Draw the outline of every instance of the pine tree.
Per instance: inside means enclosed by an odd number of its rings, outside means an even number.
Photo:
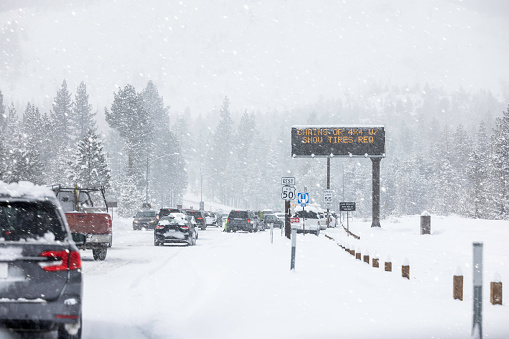
[[[471,185],[471,192],[468,196],[472,199],[473,206],[473,210],[471,214],[474,218],[485,218],[489,217],[489,192],[488,190],[490,185],[489,170],[489,161],[490,157],[488,136],[485,124],[482,120],[480,124],[477,136],[477,143],[475,149],[470,154],[466,172]]]
[[[51,116],[56,128],[55,137],[57,144],[63,147],[68,147],[71,145],[73,138],[76,134],[75,127],[75,120],[73,116],[71,95],[68,91],[66,81],[64,80],[54,99],[52,107]]]
[[[6,108],[4,104],[3,103],[3,95],[1,89],[0,91],[0,132],[5,133],[6,129],[7,129],[8,117],[6,113]]]
[[[150,146],[151,125],[149,116],[144,104],[142,95],[137,93],[132,85],[126,85],[124,89],[119,89],[118,93],[114,95],[114,101],[111,107],[111,112],[105,109],[106,120],[110,127],[118,131],[120,135],[124,140],[124,149],[127,156],[127,175],[133,179],[139,189],[145,188],[145,165]]]
[[[92,130],[88,130],[83,139],[78,142],[77,149],[72,162],[70,165],[70,170],[68,176],[71,183],[76,184],[82,187],[101,187],[99,186],[109,187],[111,178],[110,170],[106,161],[106,158],[102,142]]]
[[[41,179],[42,177],[43,166],[40,160],[40,156],[36,147],[34,138],[20,131],[13,134],[14,147],[10,149],[7,159],[7,168],[4,176],[7,182],[29,181],[38,184],[43,184]]]
[[[230,112],[230,101],[226,96],[220,109],[220,120],[214,132],[212,139],[212,145],[209,151],[209,155],[207,159],[208,163],[208,171],[207,176],[212,178],[214,185],[218,188],[219,192],[216,193],[222,202],[227,203],[231,197],[232,192],[224,185],[233,174],[231,167],[231,154],[233,147],[233,121]]]
[[[507,109],[504,113],[502,117],[496,119],[496,124],[492,139],[493,154],[492,158],[494,174],[494,179],[498,185],[496,187],[498,188],[495,196],[497,197],[496,214],[498,218],[506,218],[509,212],[509,130],[509,105]]]
[[[72,107],[72,116],[75,118],[74,123],[75,124],[74,128],[77,132],[74,137],[74,141],[78,141],[83,139],[83,138],[89,130],[95,133],[97,130],[96,122],[95,119],[96,113],[92,113],[92,106],[89,102],[89,96],[87,92],[86,86],[84,82],[81,82],[77,89]]]

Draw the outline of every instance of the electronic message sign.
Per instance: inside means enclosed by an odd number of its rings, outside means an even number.
[[[384,126],[343,126],[339,127],[308,125],[302,125],[298,126],[292,126],[291,134],[292,148],[292,157],[361,157],[385,157],[385,135]]]

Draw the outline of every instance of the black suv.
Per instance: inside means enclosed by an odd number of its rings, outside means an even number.
[[[231,232],[231,231],[235,232],[241,230],[251,232],[256,232],[260,229],[261,225],[260,220],[255,212],[250,210],[231,210],[228,216],[227,224],[226,228],[227,232]]]
[[[143,211],[138,211],[135,216],[133,222],[133,230],[139,230],[143,228],[152,229],[154,229],[157,224],[158,218],[157,219],[157,214],[155,210],[141,210]]]
[[[58,331],[58,337],[81,338],[82,304],[82,280],[80,252],[73,241],[64,213],[53,191],[48,187],[39,186],[26,182],[7,184],[0,181],[0,301],[0,322],[2,327],[10,328],[16,331]]]
[[[184,209],[183,212],[184,213],[195,218],[195,220],[201,230],[205,230],[207,226],[206,221],[205,211],[198,210]]]

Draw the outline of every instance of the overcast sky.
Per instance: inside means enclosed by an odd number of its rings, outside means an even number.
[[[100,112],[111,105],[114,92],[129,83],[141,91],[149,79],[153,80],[172,112],[181,112],[188,106],[193,114],[205,113],[220,106],[224,96],[230,97],[233,110],[262,111],[297,107],[315,102],[319,97],[334,98],[348,90],[356,91],[371,83],[404,85],[429,84],[449,89],[488,89],[499,95],[509,79],[509,1],[449,0],[417,1],[410,0],[316,1],[281,0],[261,1],[164,1],[150,0],[130,1],[99,0],[95,1],[44,1],[45,7],[40,7],[40,1],[2,1],[0,16],[2,27],[0,38],[0,86],[6,102],[33,103],[48,108],[63,80],[67,81],[70,91],[74,94],[79,82],[84,81],[90,94],[90,101]]]

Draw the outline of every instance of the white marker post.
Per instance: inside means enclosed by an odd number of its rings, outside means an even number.
[[[293,228],[291,231],[291,240],[292,244],[291,253],[291,270],[295,270],[295,264],[296,246],[296,229]]]
[[[474,295],[473,302],[473,323],[472,336],[481,339],[482,337],[482,288],[483,250],[483,243],[477,242],[473,242],[473,291]]]
[[[270,231],[271,245],[273,242],[273,223],[268,224],[270,225]]]

